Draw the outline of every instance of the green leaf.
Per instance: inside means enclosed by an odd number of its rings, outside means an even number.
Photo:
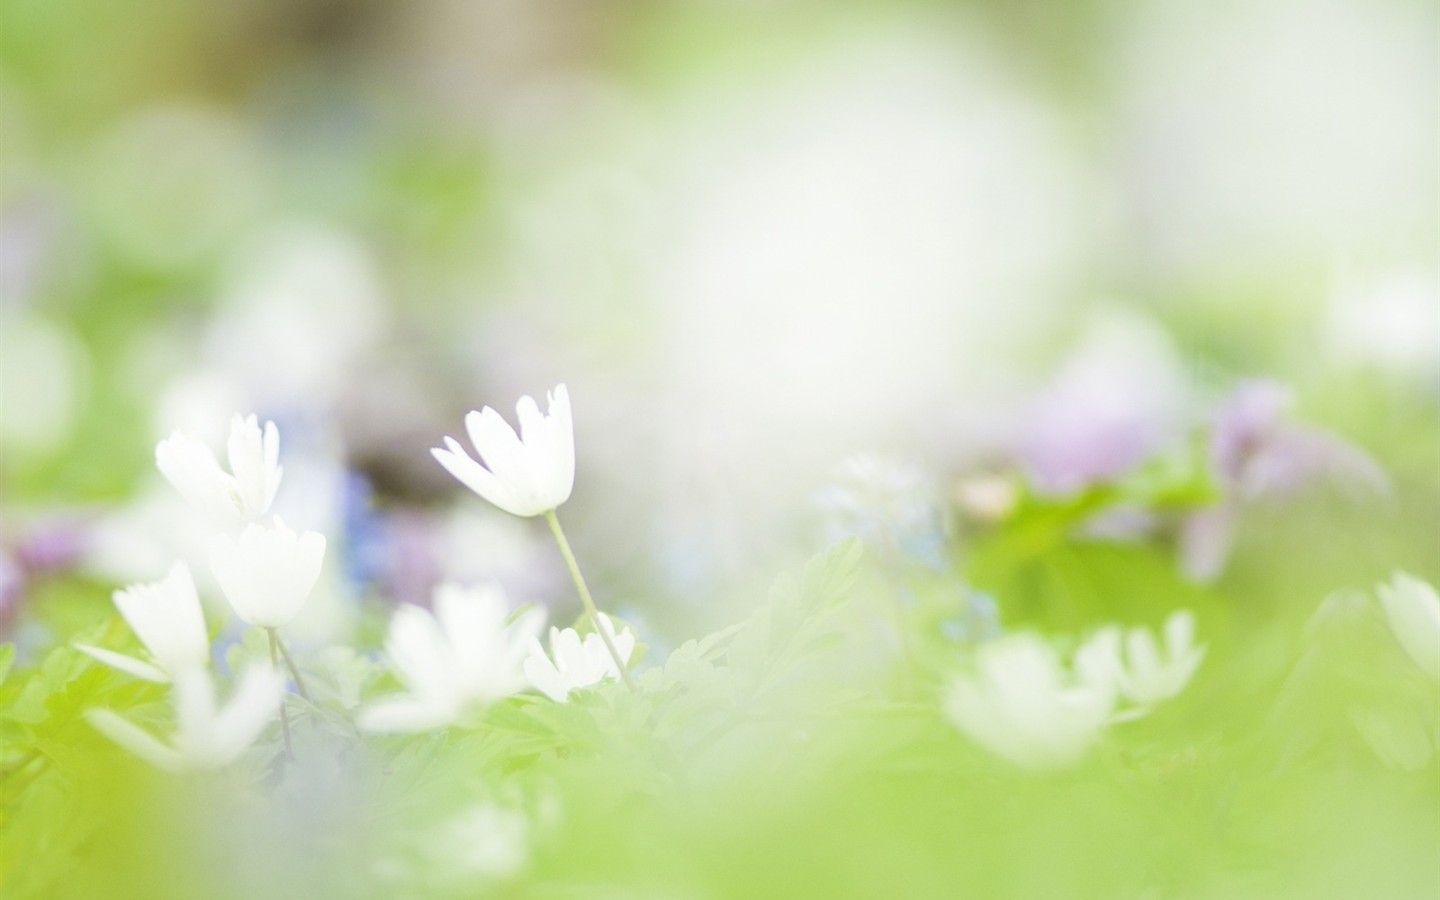
[[[734,636],[725,654],[726,662],[735,670],[758,684],[824,651],[838,647],[838,642],[820,636],[835,631],[827,620],[842,608],[858,575],[863,549],[860,539],[852,538],[841,542],[809,561],[800,575],[785,573],[776,579],[768,603],[758,609]]]
[[[248,628],[242,635],[241,640],[232,645],[226,652],[225,658],[227,666],[232,676],[237,676],[252,666],[257,665],[270,666],[270,653],[267,633],[262,628]]]

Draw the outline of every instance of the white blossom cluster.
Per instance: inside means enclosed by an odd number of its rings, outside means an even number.
[[[207,445],[177,430],[155,448],[157,468],[183,497],[218,525],[208,554],[212,573],[239,619],[270,630],[286,625],[301,611],[319,576],[325,551],[325,538],[316,532],[295,533],[276,517],[263,523],[281,481],[278,430],[272,421],[261,428],[255,416],[234,416],[227,445],[228,472]],[[173,769],[219,767],[241,755],[268,725],[282,701],[284,681],[276,671],[259,665],[241,674],[230,702],[220,707],[209,668],[210,641],[193,575],[184,561],[177,561],[162,581],[131,586],[114,594],[116,607],[138,637],[150,659],[138,659],[84,644],[79,649],[118,669],[152,681],[173,682],[172,699],[175,709],[175,734],[167,744],[111,712],[97,709],[88,714],[93,724],[111,738],[157,766]]]
[[[430,609],[405,604],[394,612],[384,650],[406,692],[378,700],[358,712],[357,725],[371,732],[418,732],[456,724],[473,708],[534,687],[562,703],[576,689],[622,677],[636,643],[634,635],[598,613],[592,618],[605,633],[581,639],[575,629],[551,630],[551,654],[537,641],[546,616],[533,607],[511,617],[511,604],[497,586],[440,584]],[[269,632],[273,648],[285,649],[276,632],[301,614],[321,573],[327,542],[317,531],[294,532],[277,517],[266,518],[282,478],[277,425],[238,415],[233,418],[223,467],[209,446],[178,430],[156,447],[156,466],[182,497],[215,523],[208,559],[211,572],[239,620]],[[78,648],[105,664],[142,679],[172,684],[176,731],[166,742],[108,710],[92,710],[88,718],[105,734],[150,763],[172,770],[225,766],[241,755],[283,709],[284,679],[272,667],[258,666],[242,674],[228,704],[219,706],[209,664],[211,644],[194,578],[187,564],[178,560],[161,581],[130,586],[114,594],[115,605],[144,648],[145,659],[86,644]],[[434,455],[455,477],[501,508],[522,517],[550,513],[570,496],[574,475],[573,432],[568,395],[563,384],[551,393],[547,415],[527,396],[518,403],[519,435],[491,407],[468,415],[465,422],[483,465],[451,439]]]
[[[1054,646],[1040,635],[1026,632],[1008,635],[980,646],[972,674],[955,678],[946,696],[944,709],[955,725],[988,751],[1028,769],[1061,768],[1077,762],[1111,724],[1142,716],[1152,707],[1181,693],[1204,658],[1205,648],[1194,644],[1194,615],[1184,610],[1173,613],[1165,622],[1163,650],[1149,630],[1137,627],[1124,632],[1116,625],[1097,631],[1075,651],[1068,667]]]
[[[241,673],[228,703],[220,704],[209,667],[211,644],[194,579],[185,562],[176,562],[162,580],[116,591],[113,602],[144,648],[143,659],[86,644],[80,650],[134,677],[173,685],[175,732],[165,742],[105,709],[89,713],[94,726],[143,759],[167,769],[219,767],[238,758],[277,716],[288,739],[284,679],[274,666],[281,652],[303,697],[301,675],[277,633],[301,613],[321,573],[326,538],[313,531],[296,532],[268,513],[281,479],[278,429],[238,415],[233,418],[224,468],[209,447],[178,431],[157,446],[156,465],[181,495],[217,522],[208,559],[212,573],[238,619],[268,632],[272,662]],[[557,703],[603,681],[629,681],[637,636],[596,609],[554,512],[571,494],[576,468],[569,392],[561,384],[550,393],[546,413],[528,396],[517,403],[518,432],[489,406],[465,416],[465,426],[479,460],[452,437],[432,452],[439,463],[482,498],[519,517],[546,517],[584,603],[591,632],[550,628],[548,649],[539,642],[546,615],[534,607],[519,608],[494,584],[438,585],[429,609],[407,603],[394,610],[383,649],[403,690],[359,706],[354,724],[370,733],[414,733],[463,724],[478,709],[532,688]],[[941,703],[952,723],[982,748],[1024,769],[1049,770],[1074,765],[1115,725],[1139,718],[1185,691],[1205,657],[1193,612],[1178,609],[1165,620],[1159,634],[1143,627],[1105,626],[1089,636],[1066,658],[1051,641],[1035,633],[1011,633],[980,645],[968,670],[951,678]],[[1440,596],[1426,583],[1400,572],[1377,592],[1398,644],[1426,676],[1440,682]]]

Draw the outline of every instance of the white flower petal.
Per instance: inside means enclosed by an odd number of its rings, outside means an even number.
[[[1144,627],[1128,630],[1125,639],[1126,656],[1120,672],[1119,683],[1121,692],[1127,700],[1145,706],[1151,706],[1177,696],[1188,685],[1205,654],[1205,647],[1193,645],[1195,626],[1192,612],[1180,609],[1168,617],[1163,627],[1165,648],[1163,654],[1152,632]]]
[[[526,675],[534,686],[553,699],[563,702],[572,690],[595,685],[607,679],[617,679],[622,676],[601,635],[593,632],[581,639],[576,629],[552,629],[550,633],[550,654],[546,656],[538,641],[534,642],[525,664]],[[611,619],[600,613],[597,625],[610,634],[622,659],[628,662],[635,646],[635,637],[627,628],[616,635]]]
[[[74,647],[99,661],[119,670],[148,681],[159,683],[167,683],[170,679],[169,675],[159,667],[132,657],[94,646],[75,643]]]
[[[524,660],[523,669],[527,678],[533,686],[556,702],[565,702],[571,689],[568,679],[558,670],[539,642],[535,640],[531,654]]]
[[[219,519],[232,519],[238,513],[233,479],[223,471],[209,447],[177,430],[168,438],[156,445],[155,458],[158,470],[186,500],[206,514]]]
[[[253,523],[247,526],[236,542],[222,535],[212,543],[211,556],[212,571],[236,613],[247,623],[261,627],[280,627],[292,621],[302,609],[318,578],[323,562],[325,543],[323,535],[308,531],[298,535],[290,529],[277,517],[269,528]]]
[[[454,684],[459,675],[451,646],[435,617],[428,611],[413,605],[406,604],[399,607],[393,614],[386,642],[386,650],[400,679],[412,692],[428,696],[444,695],[455,691]]]
[[[162,582],[133,585],[114,594],[113,602],[159,666],[171,674],[188,669],[206,667],[209,657],[209,640],[197,591],[188,567],[182,562],[176,562]]]
[[[445,440],[449,449],[433,448],[431,452],[435,459],[464,485],[489,502],[509,512],[519,503],[509,483],[500,479],[473,459],[448,435]]]
[[[254,519],[264,514],[272,503],[281,475],[278,459],[278,432],[273,422],[267,422],[262,432],[255,415],[245,416],[235,415],[232,420],[226,451],[230,472],[224,471],[209,447],[178,430],[156,446],[156,464],[160,471],[185,499],[211,516],[229,521]]]
[[[467,432],[485,467],[501,478],[508,480],[525,476],[525,448],[515,431],[496,410],[486,405],[478,414],[472,411],[464,418]]]
[[[542,414],[532,397],[524,396],[516,404],[519,433],[495,410],[488,406],[465,415],[466,431],[481,460],[478,464],[452,438],[446,437],[447,449],[435,448],[431,453],[455,477],[486,500],[515,515],[529,517],[552,510],[570,498],[574,479],[573,426],[567,390],[562,384],[549,394],[549,413]]]
[[[1392,631],[1403,648],[1420,669],[1433,679],[1440,681],[1440,597],[1433,586],[1404,572],[1396,572],[1389,583],[1378,585],[1377,591]]]
[[[267,666],[257,665],[244,672],[232,697],[215,716],[210,726],[207,743],[211,765],[219,766],[229,763],[250,747],[277,715],[284,693],[283,677]]]
[[[1054,649],[1038,635],[1021,633],[996,640],[979,649],[974,676],[956,678],[945,697],[945,711],[954,724],[985,749],[1024,768],[1049,769],[1070,765],[1077,761],[1102,732],[1114,707],[1113,691],[1104,685],[1095,686],[1071,677],[1064,669]]]
[[[100,709],[87,710],[85,716],[92,726],[114,742],[153,766],[169,771],[180,771],[186,767],[186,761],[181,753],[167,746],[150,734],[112,711]]]
[[[370,730],[383,731],[423,730],[455,722],[470,705],[492,702],[524,689],[528,683],[522,670],[522,653],[515,650],[543,626],[543,613],[532,609],[508,624],[508,603],[497,587],[484,585],[468,589],[442,583],[434,594],[435,613],[413,606],[403,606],[393,614],[385,647],[408,693],[383,699],[369,706],[364,716]]]
[[[278,488],[281,473],[278,464],[278,433],[273,422],[267,422],[263,433],[254,414],[244,418],[238,414],[233,417],[227,448],[227,456],[241,502],[241,514],[247,518],[254,518],[264,514],[269,507]]]

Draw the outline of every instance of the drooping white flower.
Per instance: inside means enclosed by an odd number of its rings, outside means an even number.
[[[520,427],[519,435],[492,407],[468,413],[465,419],[466,430],[482,461],[478,462],[452,437],[445,437],[446,448],[432,448],[432,455],[458,480],[485,499],[504,510],[518,516],[529,517],[552,511],[568,499],[574,483],[575,457],[571,408],[567,390],[562,383],[548,395],[548,413],[542,414],[533,398],[524,395],[516,406]]]
[[[168,741],[163,741],[112,711],[97,709],[87,711],[86,716],[93,726],[127,750],[156,767],[172,771],[220,768],[235,760],[255,741],[275,715],[283,693],[283,679],[267,666],[255,666],[245,672],[229,701],[222,706],[218,705],[214,683],[207,671],[192,670],[177,676],[172,694],[175,716],[175,732]]]
[[[952,722],[979,745],[1019,766],[1037,770],[1061,768],[1077,761],[1102,733],[1113,713],[1116,696],[1112,679],[1097,660],[1099,653],[1078,653],[1075,672],[1068,671],[1053,647],[1037,634],[1021,633],[1005,636],[979,648],[975,674],[956,679],[945,698],[945,711]]]
[[[1206,647],[1194,645],[1195,619],[1190,610],[1177,610],[1168,617],[1164,625],[1164,650],[1163,654],[1150,629],[1137,627],[1125,632],[1123,661],[1117,671],[1117,685],[1122,696],[1133,703],[1148,707],[1177,696],[1189,683],[1205,654]]]
[[[211,548],[210,559],[213,574],[239,618],[252,625],[273,628],[288,624],[300,612],[319,576],[326,546],[324,536],[311,530],[296,534],[277,517],[269,527],[253,523],[248,524],[237,540],[225,535],[216,536]]]
[[[582,640],[574,628],[560,630],[552,627],[550,631],[550,654],[546,653],[537,639],[532,641],[529,654],[524,663],[524,671],[531,684],[555,701],[564,702],[572,690],[590,686],[607,679],[618,679],[621,674],[600,633],[592,632]],[[611,638],[622,659],[628,664],[636,644],[636,637],[628,628],[616,633],[609,617],[602,613],[597,616],[597,623]]]
[[[1391,628],[1399,642],[1417,666],[1431,678],[1440,681],[1440,598],[1432,585],[1404,572],[1395,572],[1389,582],[1377,585],[1377,592]]]
[[[151,656],[150,662],[89,645],[77,644],[76,648],[107,664],[140,678],[157,682],[168,682],[186,672],[206,668],[209,656],[209,640],[200,603],[190,569],[182,562],[176,562],[165,578],[157,582],[132,585],[113,594],[114,604]]]
[[[278,430],[273,422],[265,422],[263,433],[255,415],[243,416],[236,414],[232,419],[226,450],[230,472],[223,470],[211,449],[200,441],[178,430],[157,445],[155,455],[158,469],[186,500],[208,514],[221,519],[251,521],[263,515],[272,503],[282,475],[282,467],[278,464],[279,444]]]
[[[414,605],[403,605],[394,612],[385,646],[397,674],[408,692],[381,699],[360,712],[358,722],[362,729],[373,732],[420,732],[456,723],[471,705],[493,702],[522,690],[528,685],[521,670],[522,659],[544,623],[544,612],[529,608],[511,622],[505,595],[493,584],[466,588],[444,583],[434,591],[434,613]]]

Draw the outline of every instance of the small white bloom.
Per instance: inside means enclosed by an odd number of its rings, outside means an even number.
[[[532,640],[529,654],[524,663],[524,671],[531,684],[555,701],[564,702],[572,690],[597,684],[603,680],[620,678],[620,671],[599,633],[592,632],[582,640],[574,628],[561,629],[550,629],[550,652],[548,656],[538,640]],[[598,617],[598,624],[611,638],[622,659],[628,664],[636,644],[636,638],[628,628],[616,633],[610,619],[602,612]]]
[[[1120,628],[1115,625],[1107,625],[1093,634],[1074,651],[1072,665],[1075,671],[1085,683],[1104,686],[1118,695],[1120,682],[1123,678],[1122,635]]]
[[[221,534],[212,544],[210,558],[213,573],[236,614],[248,624],[269,628],[284,626],[299,614],[319,576],[325,550],[325,537],[317,532],[306,531],[297,535],[277,517],[271,527],[248,524],[237,540]]]
[[[1052,645],[1036,634],[1022,633],[1004,637],[980,647],[975,675],[956,679],[945,699],[945,710],[952,722],[982,747],[1022,767],[1033,769],[1055,769],[1075,763],[1105,729],[1115,706],[1113,679],[1105,673],[1105,666],[1096,664],[1097,652],[1077,653],[1076,673],[1067,672]]]
[[[379,700],[362,711],[358,719],[361,729],[374,732],[415,732],[455,724],[472,704],[494,702],[527,687],[521,668],[522,658],[545,622],[542,610],[529,609],[510,623],[507,602],[499,588],[488,584],[467,589],[444,583],[434,593],[434,613],[414,605],[403,605],[393,614],[385,649],[408,692]]]
[[[467,432],[482,461],[477,463],[453,437],[445,437],[446,448],[432,448],[432,455],[458,480],[485,499],[504,510],[518,516],[529,517],[552,511],[568,499],[573,488],[575,461],[572,415],[567,389],[561,383],[548,396],[548,413],[542,414],[533,398],[524,395],[516,406],[520,427],[519,436],[500,414],[488,406],[478,412],[472,411],[464,418]]]
[[[190,671],[177,676],[172,696],[175,712],[175,735],[166,743],[112,711],[97,709],[87,711],[86,716],[93,726],[115,742],[154,766],[171,771],[220,768],[235,760],[254,742],[276,714],[283,692],[283,679],[267,666],[256,666],[245,672],[229,701],[222,707],[218,706],[214,683],[206,671]]]
[[[1144,628],[1132,628],[1126,632],[1124,642],[1124,660],[1117,672],[1117,685],[1123,697],[1131,702],[1148,707],[1177,696],[1189,683],[1205,654],[1206,647],[1194,645],[1195,621],[1190,610],[1177,610],[1169,616],[1164,625],[1164,656],[1151,631]]]
[[[152,663],[101,648],[87,645],[76,645],[78,649],[107,664],[143,679],[159,682],[169,681],[185,672],[207,667],[209,655],[209,641],[199,600],[190,570],[183,562],[176,562],[164,579],[158,582],[134,585],[114,593],[113,600],[119,611],[149,653]]]
[[[1431,678],[1440,681],[1440,598],[1432,585],[1404,572],[1395,572],[1389,582],[1377,585],[1377,591],[1391,628],[1397,639],[1417,666]]]
[[[263,433],[255,415],[243,417],[238,414],[233,417],[227,447],[227,457],[231,472],[224,472],[210,447],[178,430],[157,445],[155,455],[158,469],[186,500],[210,515],[224,519],[255,520],[269,509],[279,485],[283,469],[278,465],[279,443],[278,430],[273,422],[265,422]]]

